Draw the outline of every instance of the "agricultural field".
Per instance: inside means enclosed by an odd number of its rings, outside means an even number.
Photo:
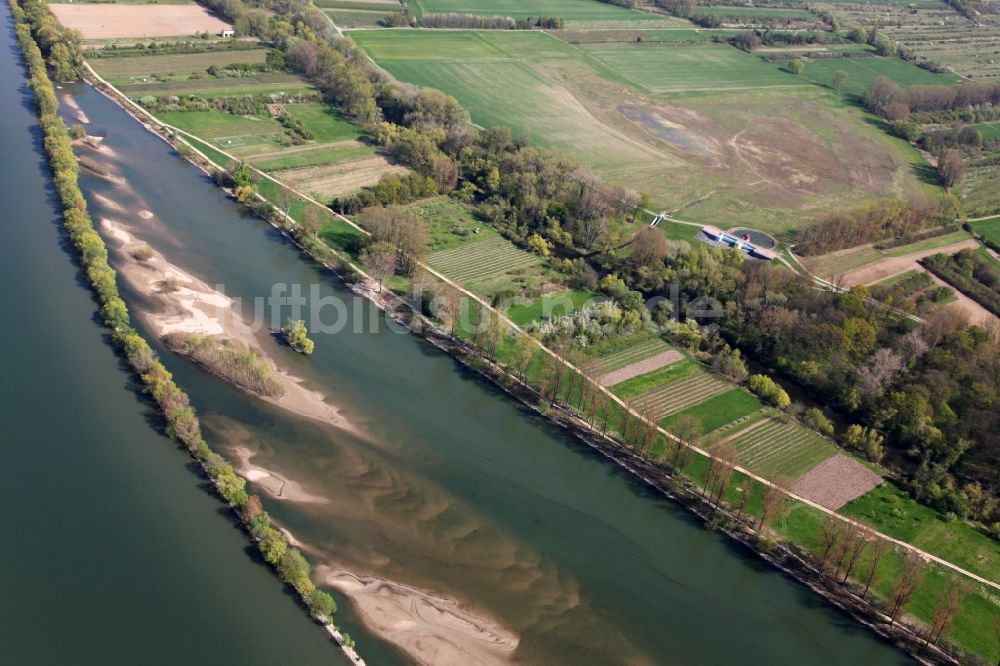
[[[285,128],[272,115],[236,116],[216,111],[161,111],[156,114],[163,121],[206,140],[237,158],[245,160],[295,188],[324,201],[356,191],[365,186],[374,184],[386,173],[401,172],[404,168],[389,164],[371,145],[362,142],[363,132],[359,127],[343,119],[326,105],[318,103],[282,104],[283,111],[303,124],[314,138],[300,145],[289,144]]]
[[[707,434],[734,423],[744,423],[748,425],[753,422],[753,417],[762,412],[763,405],[756,397],[744,389],[734,387],[727,391],[671,415],[664,419],[662,423],[663,427],[670,430],[679,418],[687,416],[698,419]]]
[[[776,7],[753,7],[739,6],[707,5],[697,7],[697,13],[704,15],[717,15],[737,17],[744,19],[746,23],[753,23],[753,19],[767,19],[772,18],[791,19],[807,21],[817,21],[818,17],[808,10]]]
[[[427,265],[477,294],[491,294],[507,288],[529,287],[543,280],[545,271],[541,257],[515,247],[511,242],[497,235],[492,238],[470,242],[454,247],[430,253],[426,258]]]
[[[203,32],[214,35],[225,29],[232,29],[230,24],[196,4],[152,4],[148,5],[103,3],[97,4],[75,4],[49,4],[50,8],[61,24],[79,31],[85,39],[100,39],[183,36]]]
[[[401,13],[403,7],[398,0],[317,0],[313,3],[318,7],[337,25],[342,28],[372,27],[378,25],[381,20],[394,13]]]
[[[723,40],[738,33],[738,30],[693,28],[689,29],[677,28],[675,29],[656,29],[634,30],[622,29],[600,30],[550,30],[548,33],[567,43],[574,44],[603,43],[650,43],[665,42],[670,43],[693,42],[710,42],[714,40]]]
[[[414,15],[453,13],[492,16],[500,15],[518,19],[545,17],[560,17],[564,19],[568,27],[589,28],[634,27],[654,25],[691,27],[689,23],[680,19],[623,8],[615,5],[587,0],[410,0],[408,4]]]
[[[826,3],[815,5],[815,9],[830,12],[844,25],[878,26],[889,37],[914,50],[919,56],[951,68],[960,75],[976,79],[1000,76],[1000,32],[997,25],[986,20],[978,24],[969,20],[944,3],[918,2],[911,7],[909,3],[883,1],[869,4],[853,3]]]
[[[737,49],[726,46],[676,46],[665,48],[625,46],[586,45],[586,52],[629,80],[636,87],[651,94],[697,91],[710,91],[807,85],[801,79],[763,63],[758,59]]]
[[[163,82],[208,78],[207,70],[211,67],[224,68],[236,64],[247,64],[260,65],[264,63],[268,52],[264,47],[254,49],[220,49],[197,53],[91,58],[91,65],[100,76],[120,89],[136,84],[154,81]]]
[[[839,69],[848,73],[848,79],[839,92],[857,98],[862,98],[873,82],[880,77],[885,77],[904,87],[915,85],[942,85],[959,81],[959,77],[952,74],[937,74],[920,68],[913,64],[897,58],[872,56],[871,57],[829,58],[811,60],[805,63],[805,69],[800,76],[819,85],[832,88],[834,75]],[[787,67],[787,61],[780,64]]]
[[[708,224],[731,218],[771,233],[786,232],[858,195],[904,195],[934,187],[920,182],[912,166],[924,159],[906,143],[887,136],[869,123],[865,114],[833,93],[729,46],[662,42],[658,46],[583,44],[577,47],[538,31],[420,31],[403,29],[355,31],[350,36],[396,79],[442,90],[456,97],[481,126],[506,126],[536,143],[559,150],[596,169],[607,181],[647,191],[657,209],[684,209],[684,219]]]
[[[586,355],[595,357],[593,361],[589,362],[582,367],[588,375],[598,375],[617,370],[638,362],[655,355],[668,351],[672,348],[657,337],[649,335],[636,335],[604,346],[586,347]]]
[[[732,438],[732,442],[735,447],[742,465],[768,478],[796,479],[814,467],[837,453],[835,446],[814,432],[794,422],[775,418],[759,423]]]
[[[955,190],[962,204],[963,210],[966,215],[972,217],[980,217],[1000,213],[1000,201],[996,195],[1000,188],[1000,152],[993,152],[968,162],[966,176]]]
[[[729,382],[706,371],[698,371],[680,379],[664,384],[632,398],[629,403],[640,413],[648,414],[650,418],[659,421],[664,418],[732,390],[734,386]]]

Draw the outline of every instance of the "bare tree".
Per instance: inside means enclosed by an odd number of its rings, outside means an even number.
[[[749,503],[753,488],[753,480],[748,477],[743,477],[736,487],[736,491],[738,499],[736,503],[736,517],[738,522],[742,523],[745,518],[747,508]]]
[[[717,509],[729,489],[738,457],[737,451],[732,443],[726,442],[710,445],[713,456],[718,460],[718,469],[715,476],[714,485],[714,499],[711,500]]]
[[[786,500],[786,496],[781,489],[771,484],[765,491],[762,501],[761,515],[757,525],[757,534],[760,534],[763,528],[768,527],[778,515],[780,515],[784,507]]]
[[[905,367],[905,361],[901,355],[887,348],[882,348],[875,352],[860,369],[858,375],[865,396],[871,399],[882,395],[884,389],[896,379]]]
[[[517,337],[514,344],[514,348],[511,357],[511,363],[518,377],[523,380],[538,348],[536,344],[526,335],[521,334]]]
[[[631,261],[638,267],[650,267],[662,262],[668,253],[669,245],[665,234],[657,228],[645,226],[636,234],[631,243]]]
[[[322,227],[323,220],[323,216],[319,208],[314,205],[309,205],[304,208],[302,212],[302,218],[301,225],[304,232],[308,237],[315,237]]]
[[[949,149],[942,152],[938,159],[938,172],[946,189],[950,189],[962,181],[966,172],[966,164],[961,154],[956,150]]]
[[[923,579],[923,562],[917,555],[907,550],[900,557],[900,572],[890,594],[890,624],[894,624],[899,615],[903,611],[910,600],[912,595]]]
[[[834,569],[833,561],[844,536],[843,522],[839,519],[831,515],[827,515],[821,527],[821,541],[820,560],[824,569]]]
[[[968,581],[952,576],[940,597],[933,613],[931,624],[925,637],[925,643],[937,643],[945,632],[949,630],[953,620],[962,603],[972,590],[971,586]]]
[[[690,451],[689,443],[697,442],[703,434],[703,426],[701,421],[695,417],[685,415],[678,418],[672,429],[674,435],[681,441],[674,443],[678,445],[673,448],[669,466],[669,472],[672,476],[678,469],[682,470],[686,463],[687,456]]]
[[[394,246],[384,241],[380,241],[372,244],[363,250],[361,260],[369,269],[378,282],[379,286],[379,292],[381,294],[384,278],[392,274],[395,267],[397,258],[397,252]]]
[[[844,540],[839,566],[843,568],[843,572],[842,583],[846,583],[857,563],[871,541],[867,531],[865,529],[855,525],[849,525],[846,532],[846,536]]]
[[[878,566],[883,557],[891,550],[891,543],[881,538],[876,538],[873,549],[866,578],[864,591],[861,598],[867,598],[867,595],[876,575]]]

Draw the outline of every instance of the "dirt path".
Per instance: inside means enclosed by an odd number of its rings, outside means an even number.
[[[847,288],[859,285],[870,285],[907,272],[914,269],[923,270],[918,263],[919,260],[938,253],[952,254],[965,249],[976,248],[980,245],[972,238],[964,241],[895,257],[886,257],[847,272],[840,276],[840,282]]]

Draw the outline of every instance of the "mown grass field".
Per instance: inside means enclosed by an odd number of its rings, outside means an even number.
[[[280,131],[280,124],[268,117],[256,117],[252,119],[214,111],[180,111],[170,112],[164,111],[156,114],[162,121],[203,138],[213,140],[219,137],[269,135],[274,134]]]
[[[993,139],[1000,139],[1000,123],[983,123],[985,124],[973,125],[972,127],[980,131],[984,139],[990,140]]]
[[[844,506],[840,512],[851,517],[864,521],[886,534],[904,540],[969,570],[993,580],[1000,580],[1000,544],[976,531],[966,523],[956,520],[946,523],[934,509],[918,503],[888,480],[874,490]]]
[[[586,45],[586,51],[592,56],[634,82],[637,86],[658,94],[674,92],[724,90],[749,88],[806,85],[801,79],[773,67],[757,58],[731,47],[723,45],[699,46],[675,46],[667,48],[638,48],[630,46]]]
[[[775,418],[740,435],[732,440],[743,466],[768,478],[783,478],[794,480],[828,458],[836,454],[837,450],[835,446],[815,433],[794,422],[785,422],[779,418]]]
[[[697,404],[670,415],[661,422],[662,427],[670,431],[680,417],[692,417],[698,419],[705,433],[712,432],[726,425],[760,411],[763,405],[756,397],[744,389],[735,387],[727,391]]]
[[[269,49],[239,49],[210,51],[198,53],[95,58],[90,63],[97,73],[113,84],[132,84],[156,76],[170,80],[184,80],[197,73],[205,77],[209,67],[216,66],[221,68],[236,63],[259,64],[264,63]],[[214,79],[223,82],[227,79]]]
[[[627,9],[610,4],[588,0],[410,0],[411,11],[418,15],[447,13],[470,14],[486,16],[500,15],[518,19],[533,17],[559,17],[571,22],[603,23],[654,22],[672,22],[670,18]]]
[[[492,227],[477,220],[472,217],[469,207],[448,196],[442,195],[421,200],[404,207],[425,222],[428,234],[428,248],[430,252],[453,248],[468,243],[495,237],[497,233]]]
[[[984,591],[966,597],[955,619],[950,638],[965,648],[987,657],[987,663],[993,663],[1000,655],[1000,636],[989,628],[994,627],[1000,618],[1000,608],[986,597]],[[794,504],[774,523],[774,529],[783,537],[793,541],[815,555],[822,552],[822,526],[825,516],[817,510],[802,504]],[[935,567],[927,567],[928,574],[916,591],[907,607],[907,614],[925,622],[929,621],[940,598],[948,575]],[[891,551],[879,564],[872,587],[873,592],[885,599],[891,592],[900,572],[900,559],[897,551]],[[856,570],[867,573],[871,560],[871,550],[859,559]]]
[[[516,324],[522,327],[543,319],[568,315],[595,301],[597,295],[590,291],[570,289],[540,296],[533,299],[528,303],[520,303],[512,305],[506,312],[507,317]]]
[[[737,34],[739,30],[719,29],[691,29],[679,28],[657,29],[618,29],[602,30],[568,30],[548,31],[563,41],[573,44],[602,43],[671,42],[710,42],[716,37],[723,39]]]
[[[973,228],[976,232],[995,244],[1000,245],[1000,217],[994,219],[973,223]]]
[[[877,78],[885,77],[904,87],[918,85],[941,85],[959,81],[958,77],[951,74],[938,74],[919,68],[915,64],[896,58],[871,56],[873,57],[836,58],[813,60],[806,63],[804,72],[799,76],[809,81],[832,88],[835,73],[840,69],[848,73],[848,79],[839,92],[849,96],[862,97]],[[788,61],[783,61],[780,66],[787,67]]]
[[[264,94],[283,94],[290,95],[313,90],[312,86],[299,77],[291,74],[277,73],[268,73],[251,77],[231,78],[214,78],[192,79],[124,84],[118,87],[126,94],[134,98],[138,98],[149,95],[158,97],[171,96],[190,96],[208,100],[223,97]]]

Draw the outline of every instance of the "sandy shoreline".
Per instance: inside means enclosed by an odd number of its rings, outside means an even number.
[[[73,96],[68,93],[63,93],[63,103],[74,112],[74,116],[77,121],[82,124],[90,124],[90,119],[77,103]]]
[[[168,261],[160,254],[134,237],[121,222],[103,216],[100,220],[100,229],[118,251],[120,259],[116,268],[135,289],[163,307],[157,311],[143,312],[144,317],[156,334],[161,337],[170,333],[186,333],[205,336],[219,336],[237,341],[253,350],[272,368],[274,377],[284,390],[279,397],[253,395],[294,413],[360,434],[355,426],[350,423],[319,393],[305,387],[302,380],[279,368],[260,346],[251,330],[233,309],[233,300]],[[153,255],[143,261],[134,258],[131,253],[141,248],[149,248]],[[164,280],[170,280],[176,289],[166,294],[160,287]],[[117,204],[105,198],[107,208],[114,209]]]
[[[246,447],[238,446],[232,452],[235,459],[234,467],[239,474],[263,489],[275,498],[300,503],[329,503],[329,499],[309,492],[299,484],[286,478],[271,470],[252,463],[255,452]]]
[[[316,572],[320,582],[332,586],[352,599],[367,626],[383,638],[397,645],[421,663],[430,666],[481,666],[510,663],[512,655],[519,643],[519,638],[495,622],[464,609],[455,601],[384,579],[360,576],[347,571],[318,567]]]

